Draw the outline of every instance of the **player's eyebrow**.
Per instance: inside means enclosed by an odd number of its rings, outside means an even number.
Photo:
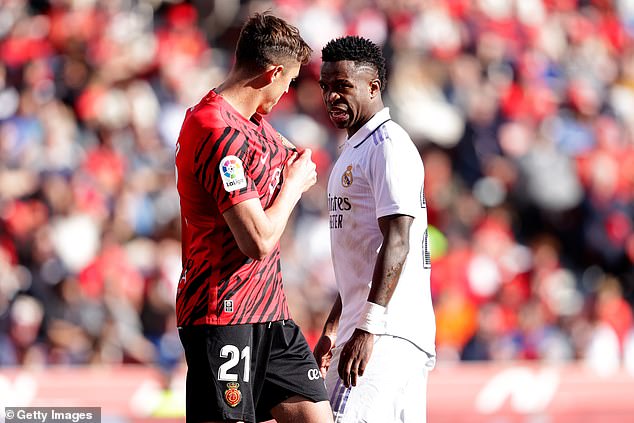
[[[331,82],[331,83],[335,84],[336,83],[342,83],[349,84],[352,82],[348,79],[344,78],[338,78]],[[318,81],[320,84],[325,83],[323,79],[319,79],[319,81]]]

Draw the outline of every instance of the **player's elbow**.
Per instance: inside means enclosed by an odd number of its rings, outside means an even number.
[[[271,252],[265,249],[258,248],[254,248],[246,251],[243,251],[244,254],[253,259],[259,261],[265,259],[269,254]]]
[[[401,258],[403,261],[407,256],[410,249],[409,240],[401,237],[397,237],[390,240],[387,245],[393,256],[396,257],[400,262]]]
[[[248,257],[255,260],[261,260],[267,257],[273,250],[277,242],[273,237],[273,233],[271,229],[265,225],[246,225],[240,224],[233,227],[232,231],[238,247],[243,254]]]
[[[271,254],[275,244],[267,240],[263,239],[252,239],[242,243],[238,246],[244,255],[255,260],[262,260]]]
[[[409,236],[405,237],[400,237],[398,241],[398,246],[406,255],[409,253],[410,247],[410,243]]]

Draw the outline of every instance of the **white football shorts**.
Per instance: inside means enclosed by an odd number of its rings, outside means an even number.
[[[424,423],[426,419],[426,395],[428,374],[435,364],[435,358],[430,356],[410,342],[404,339],[387,335],[376,336],[372,354],[363,376],[357,378],[357,386],[346,388],[339,377],[337,369],[342,345],[333,349],[333,355],[326,379],[326,385],[333,412],[335,423]]]

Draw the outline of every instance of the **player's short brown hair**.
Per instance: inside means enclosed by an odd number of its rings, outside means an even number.
[[[267,65],[285,63],[292,61],[307,64],[313,51],[299,34],[299,30],[282,19],[265,12],[255,14],[246,22],[242,28],[236,49],[236,65],[243,68],[251,67],[257,70],[263,70]]]

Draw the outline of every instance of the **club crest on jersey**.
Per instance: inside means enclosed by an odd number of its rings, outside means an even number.
[[[224,187],[227,192],[231,192],[240,189],[245,188],[247,184],[242,161],[237,156],[230,155],[223,158],[220,162],[219,168]]]
[[[240,383],[232,382],[227,384],[227,388],[228,388],[225,392],[224,397],[225,395],[225,400],[230,407],[235,407],[241,402],[242,396],[241,392],[238,388]]]
[[[346,170],[343,174],[341,180],[342,186],[347,188],[348,187],[353,184],[352,166],[347,166]]]

